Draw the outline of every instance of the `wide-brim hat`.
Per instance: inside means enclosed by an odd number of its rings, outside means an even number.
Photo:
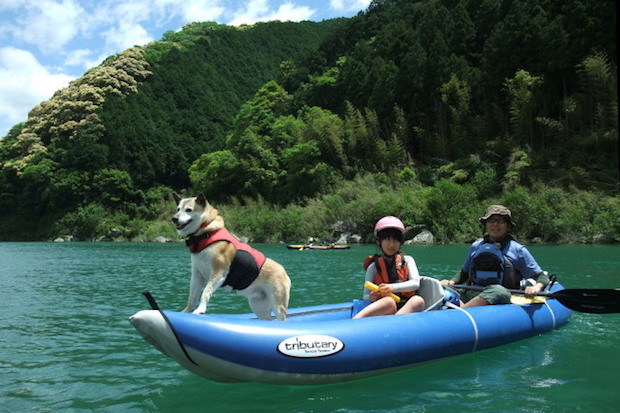
[[[485,215],[478,220],[484,225],[489,218],[493,215],[507,216],[512,227],[516,225],[512,218],[511,210],[502,205],[492,205],[488,207]]]

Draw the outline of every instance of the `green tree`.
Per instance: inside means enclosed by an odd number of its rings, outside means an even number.
[[[234,136],[240,134],[251,125],[259,135],[268,136],[271,134],[271,128],[276,118],[285,113],[289,101],[288,94],[279,84],[274,81],[270,81],[260,88],[252,99],[242,106],[235,120],[235,132],[229,140],[230,145],[235,145]]]
[[[472,124],[471,120],[472,116],[472,112],[470,106],[470,90],[467,83],[459,79],[457,75],[453,75],[450,80],[441,87],[441,99],[447,110],[447,124],[445,130],[445,142],[446,158],[452,160],[456,159],[464,153],[470,153],[476,148],[475,135],[471,129]]]
[[[321,152],[322,159],[328,164],[338,169],[344,169],[348,164],[348,158],[345,151],[344,140],[344,126],[342,120],[336,115],[326,110],[317,107],[307,108],[302,118],[307,126],[303,133],[303,141],[316,141]]]
[[[228,150],[223,150],[201,155],[189,168],[189,174],[192,185],[198,192],[203,192],[210,199],[217,201],[224,199],[228,196],[236,194],[235,188],[238,188],[242,182],[243,172],[239,170],[239,161],[232,151]]]
[[[279,191],[278,200],[283,203],[291,199],[296,200],[302,199],[313,196],[324,191],[328,188],[335,182],[338,175],[337,171],[322,160],[321,151],[319,148],[318,141],[311,141],[297,144],[290,148],[284,150],[282,154],[282,160],[285,167],[285,172],[283,182],[283,186]]]
[[[124,203],[135,200],[136,196],[136,191],[131,177],[128,172],[114,169],[101,169],[94,176],[92,185],[93,193],[96,194],[95,199],[104,206],[113,207],[122,207]]]
[[[513,78],[509,79],[504,83],[509,101],[510,120],[512,125],[517,144],[528,144],[539,147],[536,137],[535,127],[536,107],[536,94],[543,81],[541,77],[537,76],[533,76],[525,70],[518,70],[515,74]]]

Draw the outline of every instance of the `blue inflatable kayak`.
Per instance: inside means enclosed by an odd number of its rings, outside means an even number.
[[[506,304],[462,309],[456,308],[442,309],[443,290],[435,278],[422,277],[420,292],[427,302],[427,312],[351,320],[354,303],[342,303],[289,309],[286,322],[258,320],[254,314],[223,315],[219,314],[196,315],[171,311],[151,310],[140,311],[130,318],[130,322],[150,344],[185,368],[207,379],[222,382],[248,381],[287,384],[314,384],[331,383],[368,377],[408,368],[431,361],[494,347],[551,331],[567,323],[572,312],[554,299],[548,299],[543,303],[522,305]],[[564,289],[561,285],[555,284],[551,291]]]

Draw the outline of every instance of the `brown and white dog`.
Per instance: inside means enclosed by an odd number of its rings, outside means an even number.
[[[174,198],[177,203],[176,213],[172,218],[178,234],[185,238],[191,252],[191,264],[192,270],[188,302],[183,312],[192,312],[197,315],[207,312],[207,305],[215,290],[222,286],[231,288],[247,298],[252,309],[259,319],[272,319],[271,312],[275,314],[278,320],[285,321],[291,285],[290,279],[282,265],[266,257],[260,252],[241,242],[226,230],[223,218],[214,207],[210,205],[203,194],[193,198],[182,198],[175,193]],[[195,307],[199,299],[199,306]]]

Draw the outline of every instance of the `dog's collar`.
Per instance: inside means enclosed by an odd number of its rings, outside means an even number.
[[[196,231],[188,236],[188,240],[194,238],[204,238],[206,235],[207,239],[214,231],[210,231],[199,235],[194,235],[196,234],[202,229],[208,227],[212,221],[206,222],[208,221],[204,221],[199,227]]]
[[[200,251],[200,249],[201,243],[206,241],[210,238],[213,233],[212,232],[208,232],[197,236],[191,235],[187,238],[185,242],[187,247],[189,247],[191,252],[196,252]]]
[[[194,235],[202,229],[207,227],[211,222],[204,221],[195,232],[189,235],[185,241],[187,247],[189,247],[192,252],[196,252],[200,250],[200,243],[205,241],[209,239],[217,230],[203,233],[199,235]]]
[[[212,221],[206,221],[202,223],[196,231],[188,236],[188,240],[195,237],[201,237],[205,234],[197,235],[194,235],[202,229],[208,227],[208,225],[210,225]],[[206,234],[209,234],[213,232],[207,232]]]
[[[223,236],[223,239],[221,234],[230,234],[223,228],[213,231],[207,232],[196,236],[191,234],[185,241],[187,247],[189,247],[191,253],[195,253],[199,252],[205,248],[212,243],[219,240],[229,240],[230,237]],[[216,235],[214,240],[210,239],[215,235]]]

